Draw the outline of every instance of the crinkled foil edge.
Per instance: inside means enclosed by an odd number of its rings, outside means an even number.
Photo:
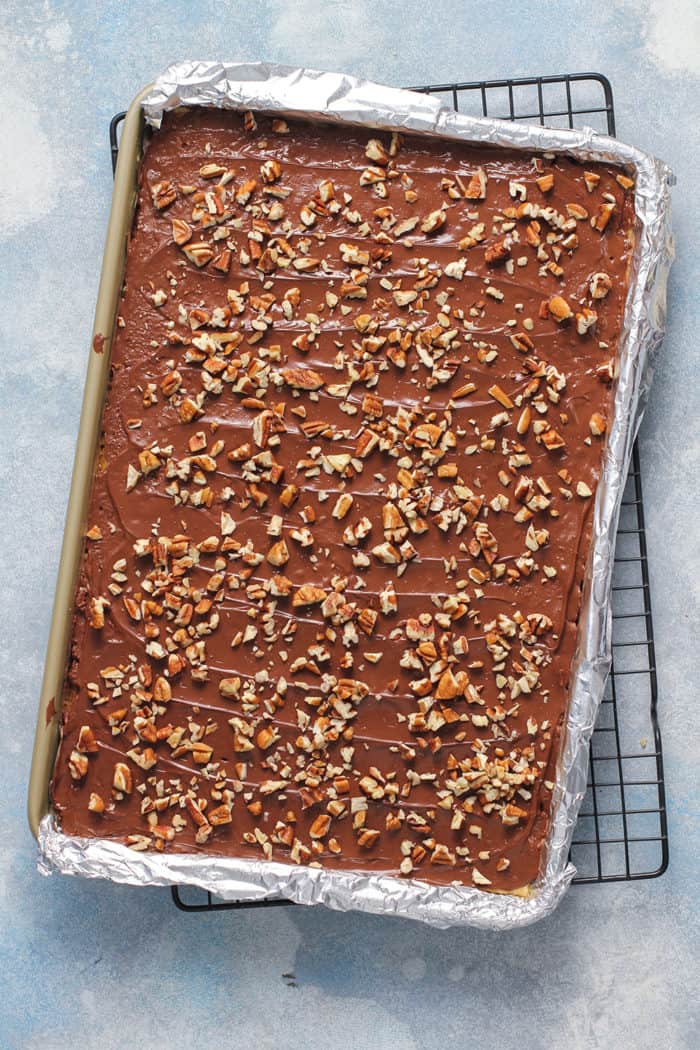
[[[621,499],[634,441],[648,394],[656,354],[664,333],[667,276],[673,258],[669,187],[674,179],[667,166],[649,154],[588,129],[568,131],[465,116],[441,104],[437,98],[356,79],[348,75],[262,63],[224,63],[187,61],[170,66],[156,81],[142,104],[148,123],[157,128],[164,112],[186,104],[258,110],[311,119],[436,135],[459,140],[527,150],[564,152],[582,160],[606,161],[624,166],[636,179],[635,205],[638,229],[620,345],[620,371],[613,419],[595,503],[591,553],[585,581],[566,732],[558,769],[544,871],[528,897],[489,893],[466,886],[434,886],[415,880],[224,857],[132,851],[117,841],[64,836],[51,813],[42,821],[39,836],[39,870],[110,879],[135,885],[193,885],[225,899],[287,898],[301,904],[321,904],[334,909],[401,915],[442,928],[463,925],[502,930],[524,926],[552,913],[576,873],[567,858],[579,808],[586,791],[589,744],[611,662],[611,588],[615,539]]]

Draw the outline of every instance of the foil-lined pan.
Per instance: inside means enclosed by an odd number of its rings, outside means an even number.
[[[596,495],[591,551],[585,579],[566,731],[559,761],[544,868],[529,897],[490,893],[466,886],[432,886],[424,882],[358,872],[335,871],[239,858],[132,851],[116,841],[65,836],[48,810],[49,758],[34,778],[34,789],[43,772],[44,814],[36,823],[40,871],[108,878],[133,885],[192,884],[227,900],[281,897],[303,904],[322,904],[335,909],[401,915],[443,928],[462,924],[504,930],[532,923],[554,911],[576,872],[567,859],[579,809],[586,791],[589,744],[611,663],[611,590],[615,540],[619,510],[633,444],[649,391],[654,361],[664,333],[667,277],[673,257],[669,188],[674,179],[666,164],[633,147],[590,130],[559,130],[462,115],[428,95],[392,88],[340,74],[261,63],[187,62],[170,66],[139,99],[147,123],[157,130],[164,112],[184,105],[273,112],[282,116],[408,132],[529,151],[554,151],[588,161],[602,161],[620,165],[635,178],[636,242],[619,351],[620,373],[601,480]],[[120,163],[130,164],[134,178],[139,154],[131,135],[129,157],[120,156]],[[128,226],[111,221],[105,260],[114,237],[124,236]],[[45,680],[38,734],[49,710]],[[101,403],[88,421],[94,431],[99,423]],[[71,548],[69,559],[77,565],[78,554]],[[54,684],[54,695],[61,695],[61,681]]]

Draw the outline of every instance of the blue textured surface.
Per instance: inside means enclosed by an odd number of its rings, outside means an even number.
[[[1,690],[0,781],[0,1047],[5,1048],[228,1048],[435,1048],[450,1045],[512,1045],[524,1050],[571,1048],[679,1048],[697,1046],[697,992],[697,679],[693,636],[697,638],[698,333],[700,329],[697,204],[700,20],[695,0],[609,0],[607,4],[528,3],[350,0],[272,2],[6,3],[0,4],[0,239],[1,527],[4,630],[0,647]],[[36,874],[34,845],[24,817],[32,737],[111,187],[106,135],[107,119],[167,63],[182,57],[260,58],[344,70],[394,84],[590,69],[604,71],[615,85],[619,135],[665,158],[679,176],[674,201],[678,257],[670,286],[670,323],[641,440],[670,812],[671,867],[654,882],[573,888],[555,916],[535,927],[508,935],[434,931],[410,923],[302,909],[192,916],[176,913],[166,891],[131,889]]]

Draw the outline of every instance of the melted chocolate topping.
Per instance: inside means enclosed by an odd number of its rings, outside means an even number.
[[[134,847],[266,858],[511,890],[533,884],[540,869],[567,703],[594,496],[601,467],[632,242],[633,185],[614,167],[413,137],[202,110],[169,114],[146,148],[111,361],[112,371],[74,619],[72,654],[51,795],[65,833],[119,839]]]

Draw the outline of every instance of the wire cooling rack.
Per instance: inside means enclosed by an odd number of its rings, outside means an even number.
[[[616,546],[613,586],[613,665],[591,744],[588,790],[580,812],[571,850],[577,884],[640,880],[659,877],[668,866],[668,841],[662,748],[657,716],[657,682],[639,455],[636,443],[624,494]],[[551,76],[420,86],[416,90],[437,95],[455,109],[470,115],[572,128],[587,125],[600,132],[616,135],[612,88],[607,78],[594,72]],[[173,887],[173,902],[185,912],[278,906],[292,903],[284,900],[254,901],[222,901],[198,889]],[[125,114],[119,112],[110,123],[110,144],[113,169],[118,156],[119,128]]]

